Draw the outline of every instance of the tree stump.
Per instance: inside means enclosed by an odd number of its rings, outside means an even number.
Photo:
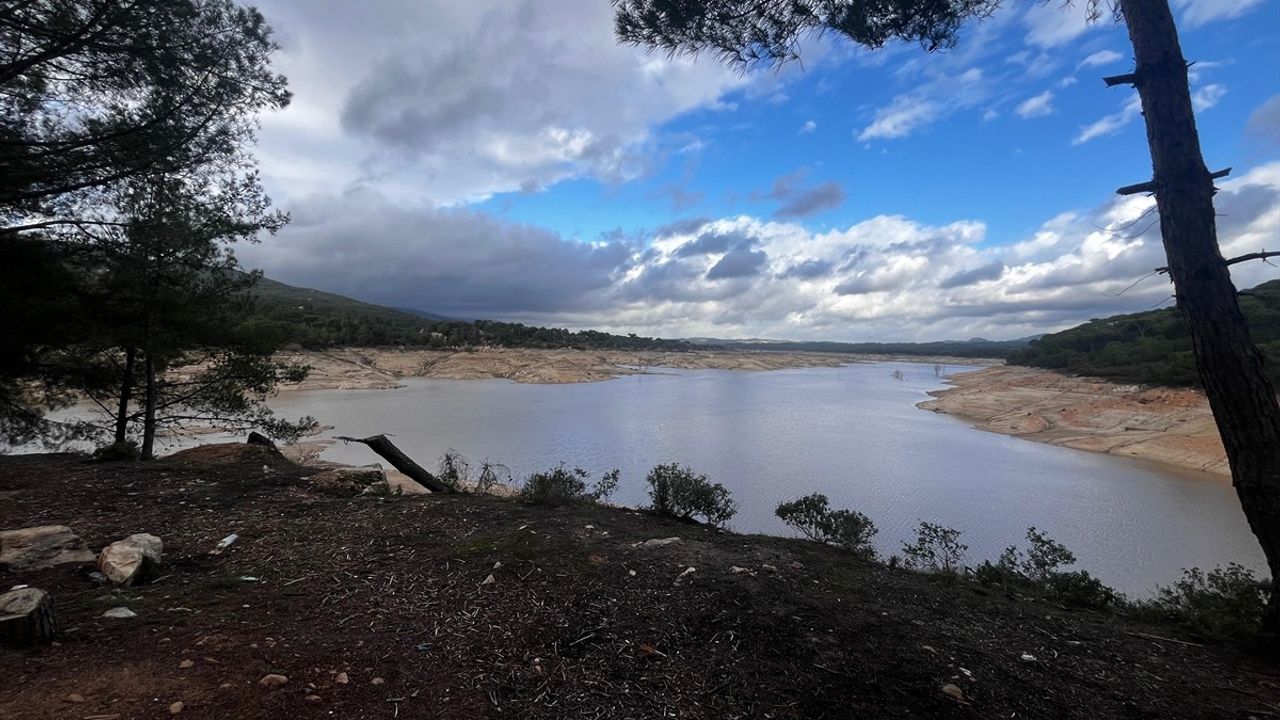
[[[56,617],[51,597],[44,591],[34,588],[22,588],[0,594],[0,644],[12,646],[22,646],[51,641],[57,631]]]

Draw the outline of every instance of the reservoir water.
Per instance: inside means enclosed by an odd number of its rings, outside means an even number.
[[[334,428],[325,435],[391,434],[398,446],[429,469],[451,448],[474,462],[484,459],[505,464],[517,480],[560,463],[582,466],[596,476],[613,467],[621,470],[621,487],[612,501],[637,507],[646,501],[643,478],[654,464],[679,461],[729,487],[740,508],[730,527],[739,532],[791,534],[772,512],[778,502],[814,492],[826,493],[834,506],[862,510],[880,527],[875,543],[884,554],[896,552],[922,519],[962,529],[971,566],[1015,542],[1023,546],[1026,528],[1033,525],[1074,550],[1080,566],[1127,594],[1143,596],[1180,578],[1182,568],[1237,562],[1266,574],[1264,557],[1251,534],[1228,479],[1204,473],[1179,471],[1135,460],[1056,447],[975,430],[959,419],[916,409],[928,390],[944,387],[929,365],[878,363],[828,368],[753,372],[702,370],[628,376],[594,384],[534,385],[498,380],[409,379],[396,390],[324,390],[281,394],[271,405],[283,416],[309,414]],[[380,461],[362,445],[336,443],[322,457],[355,465]]]

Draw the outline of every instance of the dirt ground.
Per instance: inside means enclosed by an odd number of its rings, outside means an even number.
[[[858,561],[808,542],[731,534],[610,507],[544,509],[489,496],[333,497],[314,494],[299,481],[310,471],[264,454],[216,464],[103,464],[68,455],[0,457],[0,528],[67,523],[95,549],[131,533],[148,531],[164,539],[166,564],[161,577],[146,585],[112,591],[73,566],[17,575],[0,571],[0,586],[27,583],[53,593],[64,633],[56,645],[30,650],[0,650],[0,718],[163,718],[178,701],[182,718],[1079,718],[1268,718],[1280,715],[1280,666],[1241,650],[1179,642],[1174,628],[1131,624],[1110,614],[1070,610]],[[134,619],[102,619],[104,610],[120,605],[137,611]],[[232,531],[241,539],[220,555],[209,552]],[[659,547],[636,547],[641,541],[677,536],[683,541]],[[270,672],[289,678],[276,690],[258,684]],[[948,683],[963,690],[962,700],[941,692]]]
[[[1206,397],[1195,389],[1121,385],[1094,378],[1077,377],[1051,371],[1017,366],[1002,366],[954,375],[949,381],[953,387],[931,393],[936,399],[920,403],[920,408],[956,415],[972,422],[980,429],[1071,448],[1122,455],[1227,476],[1231,473]]]

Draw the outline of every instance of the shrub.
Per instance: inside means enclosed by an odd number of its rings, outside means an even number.
[[[706,523],[718,527],[723,526],[737,511],[736,503],[732,500],[730,492],[721,484],[710,482],[707,476],[694,473],[691,469],[673,463],[655,466],[646,477],[651,503],[651,510],[658,515],[688,519],[702,518]]]
[[[520,491],[520,496],[525,502],[547,505],[561,505],[587,502],[594,503],[603,501],[615,490],[618,482],[619,471],[615,469],[606,473],[599,482],[591,486],[586,482],[589,475],[587,471],[579,467],[568,468],[561,464],[554,469],[529,475]]]
[[[1184,570],[1183,578],[1170,587],[1162,587],[1154,600],[1136,603],[1133,607],[1133,612],[1138,618],[1179,623],[1206,637],[1217,639],[1249,637],[1258,631],[1267,597],[1268,581],[1258,579],[1253,572],[1232,562],[1226,568],[1218,567],[1207,573],[1197,568]]]
[[[787,524],[796,529],[813,541],[840,547],[864,558],[871,559],[875,558],[875,551],[869,541],[879,530],[866,515],[856,511],[844,509],[831,510],[826,495],[815,493],[790,502],[785,502],[778,505],[774,513]]]
[[[1042,593],[1066,605],[1101,608],[1114,603],[1120,598],[1115,591],[1084,571],[1065,571],[1061,569],[1077,562],[1074,553],[1032,526],[1025,534],[1031,546],[1025,554],[1015,546],[1007,547],[996,562],[984,561],[974,571],[975,580],[986,586],[998,585],[1008,590]]]
[[[903,543],[904,564],[908,567],[920,570],[930,569],[946,573],[956,573],[961,566],[961,562],[968,549],[967,545],[959,542],[960,531],[955,529],[927,522],[922,520],[917,529],[916,543]]]
[[[453,489],[460,489],[470,483],[470,465],[458,451],[450,449],[440,458],[437,475],[438,479]]]
[[[511,473],[505,465],[490,462],[486,460],[481,462],[481,468],[473,487],[474,492],[485,494],[489,493],[499,486],[506,486],[511,479]]]
[[[94,459],[102,462],[123,461],[136,461],[140,459],[140,451],[136,443],[129,441],[123,441],[101,446],[94,450],[92,455]]]

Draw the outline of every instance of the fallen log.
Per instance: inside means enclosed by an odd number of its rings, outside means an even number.
[[[22,646],[51,641],[58,630],[51,597],[42,590],[28,587],[14,590],[0,594],[0,644],[11,646]]]
[[[335,439],[364,444],[388,462],[396,469],[433,492],[442,493],[455,493],[457,489],[447,484],[423,468],[394,445],[385,435],[380,434],[364,438],[358,438],[347,436],[336,436]]]

